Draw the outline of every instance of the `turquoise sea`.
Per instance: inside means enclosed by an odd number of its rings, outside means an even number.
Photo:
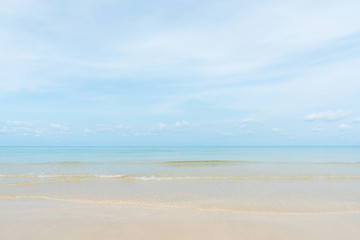
[[[360,211],[360,147],[0,147],[0,195],[1,199],[22,198],[45,198],[70,201],[89,201],[100,202],[104,201],[121,202],[210,209],[214,208],[235,211],[315,212],[352,211]]]

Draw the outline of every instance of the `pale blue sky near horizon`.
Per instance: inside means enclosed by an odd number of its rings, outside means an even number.
[[[194,1],[86,0],[73,1],[65,0],[2,0],[0,8],[0,146],[19,145],[175,145],[186,146],[196,145],[267,146],[293,146],[360,145],[360,1],[280,1]]]

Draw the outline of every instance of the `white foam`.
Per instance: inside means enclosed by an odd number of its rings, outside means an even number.
[[[125,176],[126,175],[117,174],[113,174],[115,175],[95,175],[96,177],[103,178],[121,178]]]

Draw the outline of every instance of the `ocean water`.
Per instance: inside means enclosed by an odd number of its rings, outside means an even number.
[[[176,207],[184,207],[206,209],[220,209],[228,211],[285,212],[307,213],[312,212],[360,212],[360,147],[0,147],[0,199],[43,198],[61,201],[71,201],[101,203],[121,203]]]

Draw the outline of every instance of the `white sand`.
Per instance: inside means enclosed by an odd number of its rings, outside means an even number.
[[[247,213],[210,210],[186,209],[142,206],[138,205],[116,204],[95,204],[64,202],[34,199],[18,200],[0,200],[0,239],[9,240],[51,240],[64,239],[69,240],[87,239],[91,240],[100,239],[154,239],[158,240],[165,239],[217,239],[282,240],[312,239],[321,240],[358,240],[360,235],[360,213],[295,214]]]

